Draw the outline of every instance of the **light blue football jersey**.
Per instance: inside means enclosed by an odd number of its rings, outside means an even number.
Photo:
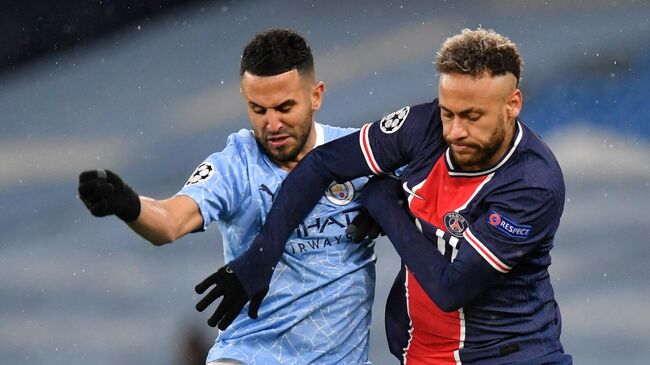
[[[368,364],[369,332],[375,282],[375,257],[372,245],[355,244],[346,237],[345,228],[359,210],[358,197],[367,177],[342,184],[331,184],[319,203],[295,230],[286,244],[283,255],[274,272],[268,293],[260,307],[258,320],[248,318],[246,306],[227,330],[220,332],[208,355],[207,362],[222,358],[236,359],[247,364]],[[204,222],[204,230],[212,221],[216,222],[223,237],[224,258],[227,263],[244,252],[251,244],[263,224],[278,189],[288,173],[272,162],[257,144],[252,131],[242,130],[229,136],[224,150],[211,155],[197,168],[179,194],[188,196],[198,203]],[[355,130],[338,128],[316,123],[317,146],[350,133]],[[221,265],[215,263],[215,270]]]

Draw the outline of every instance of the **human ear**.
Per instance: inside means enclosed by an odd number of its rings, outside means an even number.
[[[313,85],[311,96],[311,100],[312,110],[316,111],[320,108],[325,90],[325,86],[322,80]]]

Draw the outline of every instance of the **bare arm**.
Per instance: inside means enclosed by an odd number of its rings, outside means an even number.
[[[81,199],[93,215],[100,217],[114,215],[126,222],[129,227],[141,236],[155,245],[161,245],[172,242],[186,234],[202,227],[203,218],[195,201],[187,196],[177,195],[165,200],[156,200],[151,198],[138,196],[118,175],[108,170],[87,170],[79,176],[79,195]]]
[[[129,227],[139,235],[153,244],[158,246],[169,243],[189,233],[201,228],[203,223],[203,218],[196,203],[193,199],[182,195],[177,195],[168,199],[162,200],[156,200],[148,197],[140,196],[141,209],[140,214],[136,220],[127,223]]]

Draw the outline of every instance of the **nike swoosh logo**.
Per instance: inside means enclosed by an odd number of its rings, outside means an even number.
[[[414,192],[407,186],[407,182],[404,182],[403,185],[403,189],[409,194],[421,200],[425,200],[425,199],[418,195]]]

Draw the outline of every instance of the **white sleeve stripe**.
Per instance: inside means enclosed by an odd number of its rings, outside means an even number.
[[[379,166],[374,157],[372,150],[370,146],[370,142],[368,137],[369,129],[371,124],[369,123],[363,126],[360,131],[359,138],[360,146],[366,162],[371,170],[374,174],[379,175],[384,173]]]
[[[422,233],[423,231],[421,224],[418,218],[415,218],[415,224],[417,229]]]
[[[451,262],[453,262],[458,254],[458,249],[454,247],[453,249],[452,247]]]
[[[512,268],[501,261],[484,246],[472,233],[468,227],[464,232],[463,236],[478,253],[494,268],[498,271],[502,273],[508,273]]]
[[[439,237],[437,239],[437,248],[440,253],[444,255],[446,251],[445,246],[446,241],[443,238]]]
[[[459,239],[455,237],[451,237],[449,240],[449,244],[454,248],[457,248],[459,240]]]

